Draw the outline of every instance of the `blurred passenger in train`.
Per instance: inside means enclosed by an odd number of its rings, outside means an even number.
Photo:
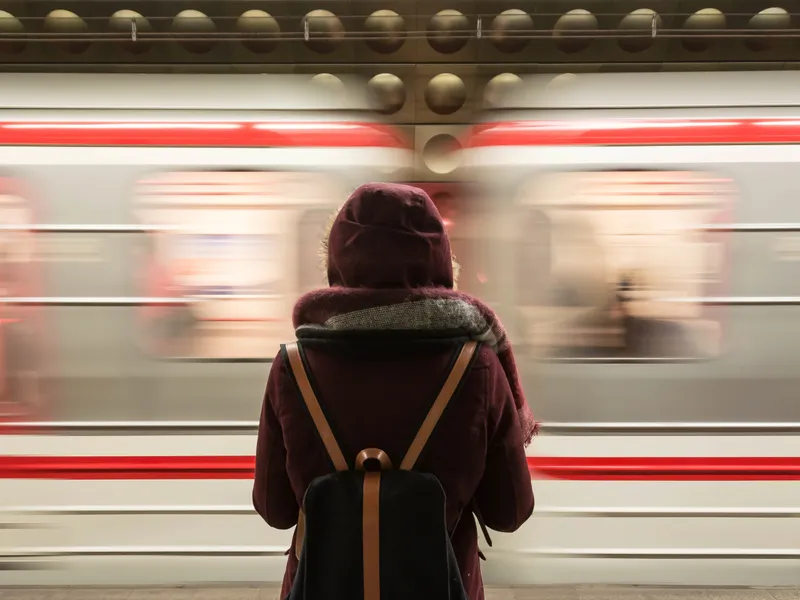
[[[696,355],[697,349],[691,340],[690,332],[678,321],[650,317],[636,314],[633,304],[636,300],[636,293],[644,289],[640,274],[624,273],[617,284],[616,305],[618,316],[623,328],[624,351],[626,356],[642,358],[682,358]]]
[[[413,439],[449,369],[454,352],[466,338],[482,341],[476,360],[433,433],[416,468],[437,475],[446,493],[446,518],[464,586],[471,600],[484,599],[476,523],[471,512],[480,513],[487,527],[513,533],[533,514],[534,498],[524,449],[534,436],[536,424],[525,399],[506,332],[492,311],[480,301],[454,290],[454,262],[442,219],[429,197],[422,190],[402,185],[370,184],[357,189],[335,217],[323,248],[329,287],[305,294],[294,307],[294,324],[323,407],[348,461],[362,448],[381,448],[397,466]],[[332,471],[328,456],[280,353],[270,369],[259,429],[253,499],[255,507],[269,525],[279,529],[295,527],[305,491],[312,480]],[[298,563],[295,553],[290,552],[281,597],[290,591]]]

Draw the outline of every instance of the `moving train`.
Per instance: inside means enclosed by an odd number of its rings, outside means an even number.
[[[471,129],[460,154],[465,192],[448,224],[462,271],[459,285],[497,307],[515,343],[530,401],[543,429],[528,450],[537,506],[533,518],[515,535],[495,535],[484,566],[486,581],[497,584],[562,583],[800,585],[800,405],[796,399],[800,253],[800,170],[800,75],[777,73],[584,74],[557,82],[534,76]],[[5,241],[2,327],[16,325],[5,346],[26,339],[15,388],[0,441],[0,521],[10,526],[0,545],[0,584],[132,584],[279,581],[292,532],[269,531],[249,507],[255,427],[270,358],[278,342],[291,336],[290,309],[295,296],[320,284],[315,245],[328,215],[355,184],[372,179],[413,180],[413,155],[395,132],[364,117],[357,97],[330,105],[301,82],[260,77],[187,77],[177,84],[157,76],[103,76],[56,87],[54,76],[0,76],[0,131]]]

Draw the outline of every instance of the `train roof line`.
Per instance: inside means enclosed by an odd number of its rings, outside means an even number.
[[[361,86],[348,85],[347,78],[343,78],[346,94],[325,93],[307,77],[299,75],[271,75],[159,74],[55,74],[8,73],[0,75],[0,109],[114,110],[251,111],[310,111],[369,110],[369,105],[365,93],[361,93]]]
[[[495,105],[496,109],[545,109],[549,110],[576,109],[717,108],[724,107],[800,107],[800,72],[788,71],[772,71],[760,72],[732,71],[722,72],[601,73],[526,76],[519,87]]]

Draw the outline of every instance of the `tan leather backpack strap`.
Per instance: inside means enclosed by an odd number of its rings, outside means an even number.
[[[348,470],[348,465],[320,405],[309,379],[297,342],[284,345],[289,365],[303,400],[306,405],[311,417],[332,462],[336,471],[343,471]],[[299,560],[303,546],[305,533],[305,516],[302,508],[299,512],[295,540],[295,555]]]
[[[392,466],[389,457],[381,450],[373,448],[362,450],[356,461],[356,469],[363,470],[367,460],[374,460],[378,462],[381,470],[367,472],[364,475],[362,496],[363,500],[362,517],[362,539],[364,600],[380,600],[381,593],[380,560],[380,508],[381,474],[382,470],[391,470]]]
[[[310,382],[297,342],[284,345],[289,359],[289,364],[302,397],[336,471],[345,471],[349,469],[347,462],[324,414]]]
[[[429,438],[452,397],[456,391],[475,353],[478,344],[474,341],[469,341],[463,345],[453,366],[446,380],[416,436],[409,448],[399,467],[402,470],[411,470],[415,465]]]
[[[381,471],[365,473],[363,488],[362,530],[363,566],[364,600],[380,600],[381,593],[380,562],[380,501]]]
[[[296,557],[299,561],[301,554],[304,543],[305,531],[305,517],[304,513],[301,508],[298,515],[298,522],[296,530],[295,540],[295,544],[294,551]]]

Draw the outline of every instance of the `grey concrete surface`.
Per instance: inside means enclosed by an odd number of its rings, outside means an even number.
[[[557,586],[534,586],[513,588],[487,587],[486,600],[800,600],[800,588],[656,588],[636,586]],[[244,587],[177,587],[143,588],[0,588],[0,600],[278,600],[279,587],[248,586]]]

